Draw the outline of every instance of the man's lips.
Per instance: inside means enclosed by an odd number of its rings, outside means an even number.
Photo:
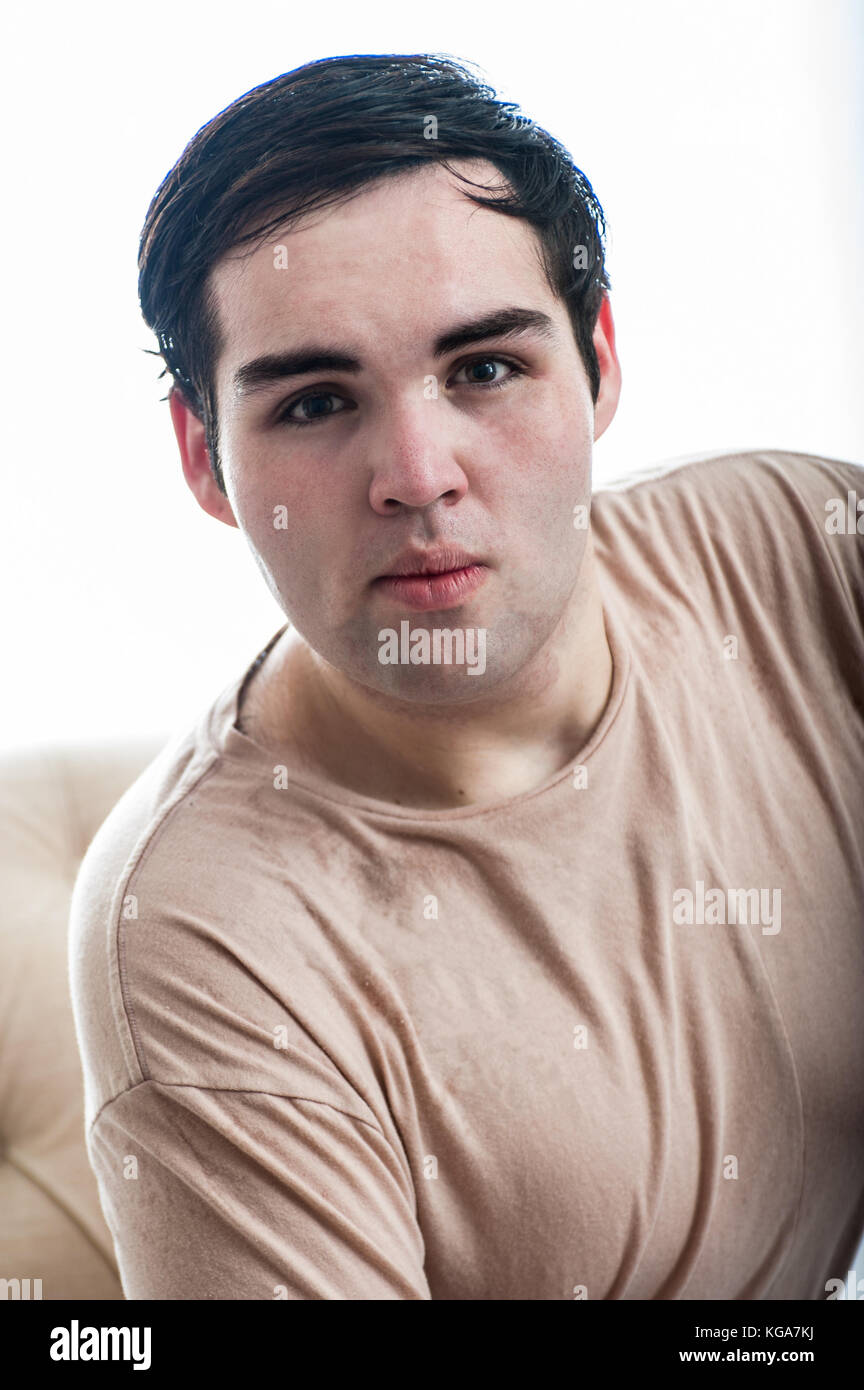
[[[453,572],[476,565],[486,564],[483,558],[471,553],[459,546],[443,542],[427,548],[409,545],[403,552],[392,561],[388,570],[377,577],[381,579],[419,576],[424,577]]]
[[[395,576],[381,576],[373,582],[373,587],[406,607],[419,611],[424,611],[454,607],[463,602],[480,587],[490,573],[488,567],[481,563],[473,563],[441,572]]]
[[[457,573],[472,566],[466,564],[438,570],[429,569],[382,575],[372,582],[378,583],[383,580],[390,579],[436,578],[442,575]]]

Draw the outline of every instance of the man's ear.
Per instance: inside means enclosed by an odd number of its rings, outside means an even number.
[[[621,388],[621,372],[615,348],[615,329],[609,297],[604,295],[593,335],[593,342],[597,356],[601,379],[595,410],[594,440],[599,439],[613,419],[616,412]]]
[[[204,424],[193,411],[177,387],[173,387],[169,394],[169,407],[173,426],[181,457],[184,476],[189,487],[202,509],[215,518],[233,527],[238,525],[227,497],[220,491],[212,474]]]

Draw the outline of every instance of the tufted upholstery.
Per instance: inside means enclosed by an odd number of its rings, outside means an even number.
[[[0,1142],[0,1279],[42,1279],[42,1299],[118,1300],[123,1298],[110,1234],[104,1219],[85,1147],[82,1076],[69,994],[67,955],[68,912],[73,885],[86,847],[117,800],[166,742],[156,737],[149,740],[36,748],[0,754]]]

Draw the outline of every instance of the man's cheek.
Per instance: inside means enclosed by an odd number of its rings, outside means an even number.
[[[255,552],[268,561],[277,562],[284,554],[295,556],[308,547],[315,532],[314,508],[310,506],[309,489],[300,489],[285,483],[258,490],[244,489],[233,504],[236,518]]]

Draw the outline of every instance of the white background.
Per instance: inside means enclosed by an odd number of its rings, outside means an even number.
[[[150,197],[194,131],[246,89],[307,61],[337,53],[440,51],[476,63],[502,99],[513,100],[563,141],[594,186],[608,217],[612,298],[624,384],[618,415],[595,451],[595,486],[617,473],[692,453],[748,447],[782,447],[863,461],[861,248],[864,243],[861,92],[864,6],[839,0],[643,3],[360,5],[221,4],[21,6],[6,22],[9,43],[3,71],[4,187],[3,327],[5,406],[2,417],[4,677],[0,746],[181,731],[245,666],[283,621],[240,534],[205,516],[184,483],[149,334],[136,301],[137,239]]]

